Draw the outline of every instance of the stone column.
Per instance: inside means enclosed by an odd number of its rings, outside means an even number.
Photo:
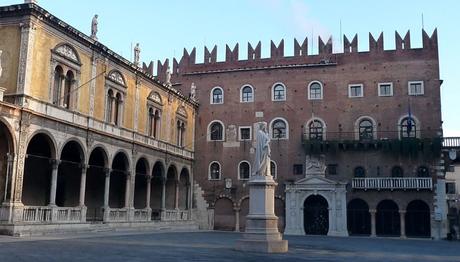
[[[162,178],[162,194],[161,205],[161,209],[163,212],[166,208],[166,181],[168,181],[164,178]]]
[[[404,210],[399,210],[400,218],[400,224],[401,238],[406,238],[405,227],[405,217],[406,211]]]
[[[240,209],[238,208],[236,208],[234,209],[235,213],[235,232],[239,232],[240,230],[240,224],[239,217]]]
[[[87,169],[88,167],[84,164],[82,164],[81,169],[81,177],[80,186],[79,201],[79,205],[80,207],[84,207],[85,205],[85,201],[86,183],[86,179]]]
[[[177,179],[175,182],[175,192],[174,207],[176,210],[179,209],[179,183],[180,183]]]
[[[50,195],[49,206],[53,207],[56,206],[56,195],[57,183],[58,169],[60,162],[59,160],[53,159],[52,161],[51,159],[52,171],[51,184]]]
[[[151,191],[151,181],[152,177],[150,176],[146,176],[146,182],[147,186],[146,191],[146,207],[147,209],[151,209],[150,205]]]
[[[130,192],[131,176],[129,172],[127,172],[126,175],[125,192],[125,199],[124,208],[128,208],[130,207],[129,203],[130,197]]]
[[[376,210],[374,209],[370,209],[372,210],[369,210],[371,217],[371,237],[376,237]]]
[[[105,168],[105,178],[104,197],[104,204],[103,208],[104,212],[104,221],[108,221],[109,215],[109,199],[110,181],[110,177],[111,171],[108,167],[106,170]]]
[[[110,122],[111,124],[115,124],[115,111],[118,111],[118,107],[117,109],[115,109],[116,105],[116,99],[115,95],[113,95],[111,101],[110,100],[111,104],[111,110],[110,114],[111,114],[110,118]]]

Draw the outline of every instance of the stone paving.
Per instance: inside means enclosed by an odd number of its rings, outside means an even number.
[[[460,242],[435,241],[429,240],[350,237],[346,238],[318,236],[284,236],[289,242],[289,252],[285,254],[270,254],[248,253],[232,250],[236,240],[242,236],[238,233],[216,232],[158,232],[124,233],[109,232],[88,234],[19,238],[0,236],[0,262],[45,261],[101,261],[122,262],[141,261],[286,261],[432,261],[460,261]]]

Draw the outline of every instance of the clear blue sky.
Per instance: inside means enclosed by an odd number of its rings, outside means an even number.
[[[99,14],[99,30],[98,35],[100,42],[127,58],[131,58],[131,44],[139,42],[141,46],[141,60],[146,62],[181,56],[184,48],[190,49],[197,46],[197,61],[202,62],[205,43],[209,47],[218,45],[218,60],[224,60],[225,43],[232,47],[238,42],[240,43],[240,59],[245,58],[248,41],[254,45],[262,40],[262,57],[269,56],[270,39],[277,43],[284,37],[287,55],[292,54],[294,37],[302,41],[306,36],[317,39],[318,34],[326,38],[332,34],[336,48],[340,48],[340,20],[342,24],[342,32],[350,38],[357,32],[361,51],[367,51],[368,31],[376,36],[383,31],[385,39],[385,48],[394,48],[394,31],[398,30],[402,36],[407,30],[411,30],[412,47],[421,47],[422,12],[424,19],[424,27],[430,36],[434,28],[438,27],[441,79],[445,80],[442,86],[442,101],[444,136],[460,136],[460,69],[460,56],[458,52],[460,40],[460,0],[435,1],[431,0],[405,1],[374,1],[342,0],[318,1],[296,0],[237,0],[227,1],[197,0],[189,1],[181,0],[155,1],[147,0],[125,1],[89,0],[39,0],[38,3],[56,16],[83,32],[89,35],[91,20],[94,14]],[[0,0],[0,5],[22,3],[22,0]],[[318,46],[315,40],[314,49]]]

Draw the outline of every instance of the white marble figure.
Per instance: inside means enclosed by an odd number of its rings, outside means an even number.
[[[271,175],[267,173],[270,161],[271,150],[270,149],[270,139],[269,135],[267,131],[266,123],[259,123],[259,130],[257,131],[255,157],[253,167],[254,165],[253,174],[251,175],[255,176],[259,175],[262,176],[266,176]]]
[[[169,65],[166,71],[165,83],[169,88],[172,84],[171,83],[171,71]]]
[[[306,157],[306,175],[324,175],[326,170],[326,167],[324,162],[321,157],[309,156],[308,154]]]
[[[98,16],[97,14],[93,17],[91,27],[91,38],[92,38],[96,40],[97,40],[98,24]]]
[[[2,70],[3,72],[2,65],[2,55],[3,51],[1,49],[0,52],[0,80],[2,76]]]
[[[134,63],[137,67],[139,65],[140,61],[140,54],[141,50],[139,44],[138,42],[134,48]]]
[[[196,87],[195,83],[192,83],[191,86],[190,99],[195,100],[196,100]]]

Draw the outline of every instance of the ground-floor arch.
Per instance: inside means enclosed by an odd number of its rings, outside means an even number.
[[[23,183],[22,201],[24,205],[31,206],[44,206],[54,203],[50,203],[51,183],[52,173],[57,172],[58,163],[55,157],[57,153],[51,138],[46,133],[38,133],[32,137],[27,146],[27,153],[25,161]]]
[[[150,202],[150,206],[152,210],[152,219],[156,220],[160,219],[161,209],[164,208],[165,194],[165,190],[164,186],[165,180],[165,170],[163,164],[158,160],[154,165],[152,171],[151,189]]]
[[[379,236],[400,236],[401,232],[400,217],[398,205],[392,200],[383,200],[377,205],[376,214],[376,234]]]
[[[348,229],[349,235],[367,235],[367,236],[371,234],[371,217],[368,204],[364,200],[357,198],[350,201],[347,206],[347,217]]]
[[[11,185],[13,170],[14,144],[13,141],[13,137],[8,128],[1,120],[0,122],[0,182],[0,199],[4,202],[11,198]]]
[[[415,200],[410,202],[407,206],[405,214],[405,221],[406,237],[431,237],[431,227],[430,222],[431,218],[429,206],[424,201],[420,200]]]
[[[167,176],[166,175],[165,193],[166,209],[174,209],[176,208],[178,203],[176,203],[176,195],[178,191],[178,177],[177,170],[175,166],[171,165],[168,169]]]
[[[235,215],[233,206],[233,202],[230,199],[226,198],[221,198],[217,200],[216,200],[214,208],[214,230],[218,230],[233,231],[235,230]]]
[[[112,168],[110,176],[109,203],[109,208],[122,208],[126,206],[127,202],[126,194],[127,190],[127,185],[128,185],[127,181],[129,173],[129,163],[128,158],[124,152],[118,152],[115,156],[112,162]]]
[[[64,145],[61,153],[57,179],[56,192],[56,205],[62,207],[75,207],[79,205],[80,183],[82,176],[82,169],[85,162],[83,149],[77,141],[70,141]]]
[[[189,208],[189,193],[191,189],[190,176],[189,171],[185,168],[183,168],[180,173],[179,179],[179,183],[178,190],[179,188],[178,201],[178,208],[184,210],[190,209]]]
[[[304,205],[304,226],[305,234],[312,235],[327,235],[329,228],[329,206],[327,200],[323,196],[319,195],[311,195],[305,200]]]
[[[148,162],[145,158],[141,158],[137,161],[136,166],[135,178],[134,191],[134,202],[133,204],[135,209],[142,209],[147,208],[147,187],[149,176],[148,166]]]
[[[87,221],[103,221],[103,213],[102,209],[104,205],[104,195],[106,174],[107,176],[109,171],[107,167],[108,163],[108,159],[107,154],[104,149],[100,147],[96,147],[91,153],[89,158],[88,165],[86,181],[85,202],[87,209],[87,215],[86,217]]]

